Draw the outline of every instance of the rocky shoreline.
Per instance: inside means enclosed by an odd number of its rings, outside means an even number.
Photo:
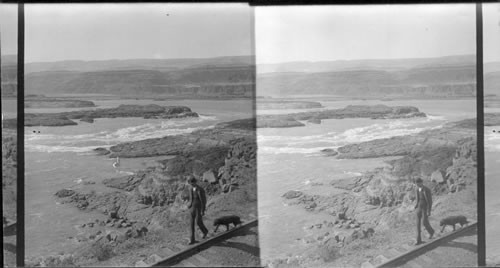
[[[476,126],[474,118],[446,124],[441,128],[421,132],[417,134],[377,140],[340,147],[333,157],[354,159],[391,156],[399,158],[387,162],[390,166],[379,168],[356,177],[332,181],[329,186],[337,193],[328,195],[309,194],[298,191],[289,191],[283,195],[283,201],[289,205],[299,206],[311,213],[329,215],[331,219],[305,226],[306,236],[301,241],[309,246],[310,250],[299,257],[292,257],[270,261],[269,266],[278,267],[286,264],[303,267],[320,266],[360,266],[366,261],[373,260],[384,251],[402,244],[410,244],[415,236],[415,228],[413,208],[415,204],[415,178],[420,177],[433,193],[434,203],[432,213],[431,224],[437,232],[440,218],[452,215],[464,215],[471,221],[477,219],[476,203],[477,185],[477,161]]]
[[[98,211],[107,216],[106,220],[92,220],[81,225],[77,236],[70,238],[81,244],[78,250],[58,257],[34,258],[29,261],[36,265],[42,262],[58,265],[72,264],[77,265],[101,264],[111,259],[126,265],[133,265],[138,261],[147,261],[147,257],[136,255],[135,250],[158,246],[156,241],[161,240],[164,246],[171,244],[186,243],[188,217],[185,203],[188,197],[188,190],[185,180],[185,175],[193,175],[198,179],[199,185],[205,188],[208,198],[207,211],[204,222],[208,227],[212,220],[222,215],[235,214],[247,219],[249,214],[257,215],[255,118],[218,123],[214,128],[196,131],[190,134],[153,139],[121,144],[111,147],[107,155],[125,157],[155,156],[164,155],[169,157],[158,161],[155,166],[140,170],[131,175],[105,179],[103,183],[107,188],[115,190],[98,193],[84,187],[79,189],[62,189],[54,193],[59,202],[74,206],[83,211]],[[108,251],[105,256],[95,250]],[[178,144],[173,149],[168,147]]]
[[[12,223],[17,221],[17,131],[11,129],[3,128],[2,131],[2,185],[3,227],[5,227]],[[16,253],[17,255],[16,242],[17,235],[16,231],[10,232],[4,228],[4,234],[3,238],[4,244],[4,249],[3,253],[4,259],[3,263],[5,267],[12,267],[16,266]]]
[[[299,121],[307,121],[313,123],[321,123],[321,120],[326,119],[362,118],[379,119],[394,119],[401,118],[426,117],[425,113],[419,111],[418,108],[410,106],[394,106],[392,107],[384,105],[350,105],[341,109],[334,109],[318,111],[312,111],[283,115],[262,115],[257,117],[257,128],[264,128],[293,127],[305,126],[305,124]]]
[[[100,118],[134,117],[141,117],[145,119],[170,119],[175,118],[198,117],[198,113],[191,111],[190,107],[182,106],[161,106],[153,104],[148,105],[121,105],[116,108],[112,108],[89,110],[83,110],[59,113],[39,113],[37,114],[25,113],[24,126],[59,126],[78,125],[78,123],[73,120],[78,120],[89,123],[93,123],[95,119]],[[4,123],[5,125],[16,125],[16,120],[12,119],[6,119]]]

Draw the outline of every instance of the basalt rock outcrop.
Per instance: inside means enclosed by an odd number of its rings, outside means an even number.
[[[448,123],[440,128],[428,130],[412,135],[407,135],[369,141],[356,144],[351,144],[340,147],[336,150],[339,152],[338,158],[348,159],[381,157],[388,156],[401,156],[413,154],[426,154],[431,155],[434,153],[440,155],[447,152],[437,152],[440,150],[450,151],[446,155],[453,155],[453,151],[459,141],[465,138],[475,136],[476,130],[475,119],[467,119],[461,121]]]
[[[9,129],[2,129],[2,190],[3,212],[3,216],[15,221],[17,217],[17,170],[17,131]]]
[[[415,178],[422,178],[425,184],[433,193],[433,204],[432,213],[440,218],[459,213],[470,219],[476,218],[477,172],[477,152],[475,120],[462,120],[462,121],[449,123],[441,128],[426,131],[413,135],[371,141],[339,147],[339,157],[350,158],[381,157],[386,156],[400,157],[385,162],[389,165],[364,173],[360,176],[332,181],[329,185],[337,189],[330,194],[311,194],[299,191],[290,191],[283,194],[283,200],[289,205],[297,205],[310,212],[331,216],[331,220],[304,227],[307,235],[302,241],[317,250],[306,255],[312,259],[304,262],[309,265],[319,258],[327,262],[341,259],[347,256],[369,236],[383,236],[388,232],[392,233],[396,230],[405,234],[413,231],[414,217],[414,208],[416,200],[416,191]],[[436,226],[438,219],[431,218],[431,225]],[[327,250],[323,257],[315,255]],[[328,258],[332,254],[337,254],[334,259]],[[349,246],[354,242],[354,249]]]
[[[168,136],[161,138],[148,139],[139,141],[118,144],[107,149],[103,148],[96,148],[95,151],[100,154],[107,154],[111,157],[143,157],[165,155],[174,155],[187,154],[201,150],[208,151],[215,147],[218,150],[228,149],[233,141],[244,138],[255,139],[255,119],[242,119],[229,122],[218,123],[214,128],[199,130],[183,135]]]
[[[257,127],[262,128],[289,127],[304,126],[304,124],[298,121],[304,121],[311,120],[316,123],[320,122],[324,119],[364,118],[379,119],[411,118],[414,117],[426,117],[425,113],[419,111],[418,108],[410,106],[397,106],[391,107],[384,105],[349,105],[346,108],[304,112],[284,115],[262,115],[257,117]]]
[[[100,118],[134,117],[140,117],[148,119],[154,118],[167,119],[175,118],[198,117],[197,113],[191,111],[190,107],[182,106],[161,106],[152,104],[150,105],[121,105],[115,108],[111,108],[90,110],[85,110],[57,113],[44,113],[34,114],[26,113],[24,124],[26,126],[61,126],[74,125],[78,124],[74,121],[79,119],[87,122],[92,123],[93,119]],[[15,119],[7,119],[11,121]]]
[[[175,143],[186,139],[194,143],[190,144],[185,142],[172,149],[167,148],[173,144],[167,144],[155,151],[150,148],[159,146],[155,139],[122,144],[110,148],[111,156],[130,157],[158,155],[169,156],[165,160],[157,160],[157,165],[136,172],[132,175],[104,179],[103,184],[116,190],[103,193],[81,190],[62,190],[57,192],[56,196],[61,199],[62,203],[70,203],[83,210],[98,210],[105,214],[137,221],[155,222],[155,226],[167,224],[162,217],[163,213],[178,213],[189,196],[189,192],[186,183],[186,176],[191,175],[198,179],[198,184],[205,189],[209,200],[207,206],[214,214],[221,210],[237,211],[239,206],[248,207],[255,203],[257,198],[256,183],[256,162],[255,119],[245,119],[221,123],[211,129],[194,132],[190,134],[167,137],[174,138]],[[100,155],[107,149],[99,149]],[[200,136],[204,136],[206,140],[200,140]],[[209,176],[211,180],[203,180]]]

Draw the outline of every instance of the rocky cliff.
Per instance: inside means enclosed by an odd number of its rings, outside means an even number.
[[[476,84],[475,65],[431,65],[429,66],[420,66],[402,70],[372,69],[345,70],[311,73],[275,73],[258,76],[258,90],[257,95],[261,96],[272,95],[287,95],[320,94],[356,97],[423,97],[475,97]]]
[[[58,71],[48,71],[26,74],[26,94],[54,94],[69,93],[88,94],[92,93],[133,96],[149,96],[153,95],[157,97],[173,95],[194,96],[205,97],[209,96],[218,97],[253,97],[254,77],[254,68],[250,65],[207,65],[203,66],[195,66],[182,69],[166,70],[158,70],[145,67],[140,69],[114,70],[103,70],[88,72],[81,72],[64,70]]]
[[[1,70],[1,95],[4,97],[12,97],[17,96],[17,65],[13,64],[6,64],[2,63]]]

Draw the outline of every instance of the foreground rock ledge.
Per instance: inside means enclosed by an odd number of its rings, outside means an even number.
[[[422,117],[426,117],[425,113],[419,111],[418,108],[410,106],[397,106],[391,107],[384,105],[350,105],[344,108],[319,111],[313,111],[284,115],[263,115],[257,117],[257,128],[267,128],[290,127],[304,126],[304,124],[298,121],[306,121],[318,123],[323,119],[333,119],[356,118],[387,119],[403,118]]]

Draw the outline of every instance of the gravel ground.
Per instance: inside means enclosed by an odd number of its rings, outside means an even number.
[[[3,237],[3,245],[4,267],[16,267],[16,236],[9,236],[7,237]]]

